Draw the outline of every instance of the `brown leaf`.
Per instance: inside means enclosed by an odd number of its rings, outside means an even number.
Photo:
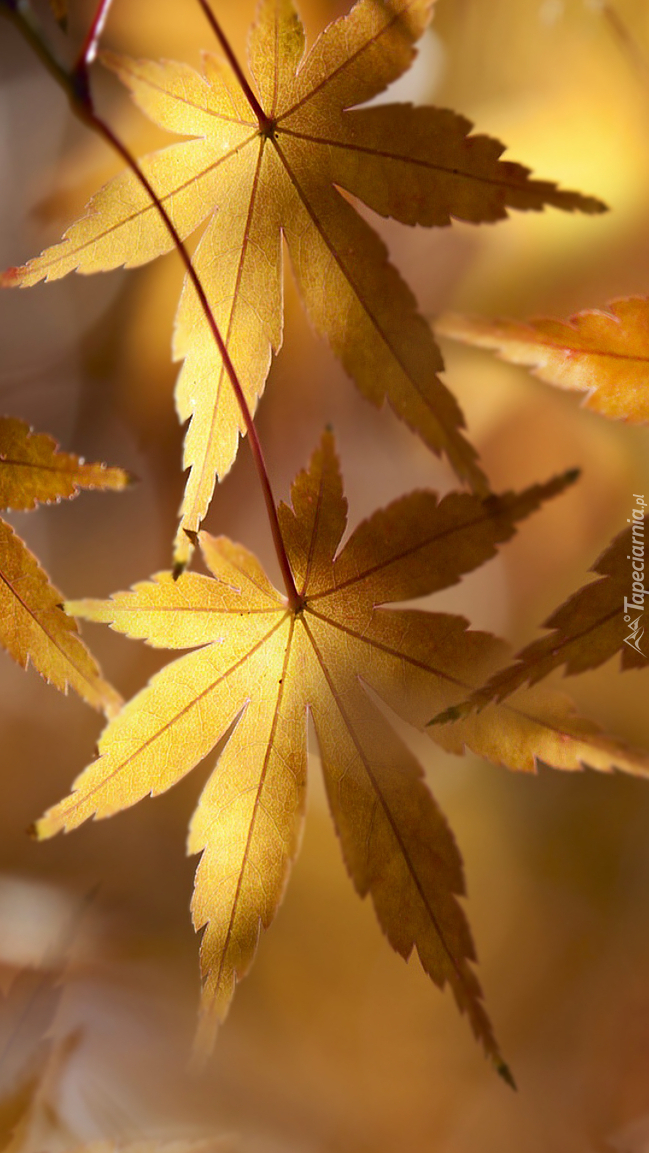
[[[565,664],[565,674],[573,675],[596,667],[621,650],[621,669],[646,668],[649,657],[649,648],[643,640],[645,629],[641,622],[645,611],[645,593],[634,588],[634,579],[644,589],[644,558],[649,516],[641,517],[645,504],[643,497],[637,497],[631,526],[619,534],[592,567],[591,571],[602,574],[602,579],[588,584],[575,593],[544,622],[544,627],[554,629],[551,634],[531,643],[517,654],[515,662],[496,673],[464,703],[454,706],[434,719],[436,724],[460,718],[492,701],[502,701],[526,683],[534,684],[555,669]],[[632,567],[638,558],[642,570],[634,573]]]

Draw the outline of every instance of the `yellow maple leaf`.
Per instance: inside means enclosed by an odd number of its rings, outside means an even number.
[[[291,506],[279,505],[279,520],[300,600],[294,609],[272,586],[255,557],[239,544],[200,533],[202,553],[213,576],[163,573],[107,600],[70,602],[69,611],[161,648],[197,648],[161,670],[106,728],[99,741],[99,758],[78,777],[71,793],[36,824],[40,838],[71,829],[91,817],[103,818],[176,784],[232,729],[192,820],[187,850],[201,854],[192,906],[194,925],[205,929],[201,949],[204,990],[199,1046],[207,1050],[232,998],[235,982],[250,969],[261,926],[267,927],[276,912],[298,847],[304,812],[307,709],[315,724],[329,801],[347,868],[360,895],[370,894],[380,923],[392,946],[406,958],[416,948],[424,968],[438,986],[448,984],[490,1057],[504,1070],[471,963],[475,955],[468,926],[456,897],[465,891],[461,863],[450,829],[423,781],[421,767],[376,706],[374,693],[424,732],[433,702],[456,702],[502,654],[502,643],[485,633],[468,631],[466,619],[450,615],[381,607],[448,587],[492,556],[520,520],[575,479],[573,472],[522,492],[481,499],[468,493],[410,493],[360,524],[340,549],[346,525],[346,503],[331,434],[326,434],[308,469],[293,484]],[[428,734],[462,752],[465,744],[513,768],[532,768],[536,757],[564,768],[620,766],[632,772],[649,772],[649,760],[600,735],[595,725],[574,718],[562,697],[540,698],[531,691],[513,706],[499,706],[486,727],[482,717]]]
[[[131,60],[104,53],[103,61],[118,74],[143,112],[163,128],[194,138],[144,158],[140,166],[183,239],[209,219],[193,263],[252,412],[263,389],[272,355],[282,340],[281,235],[286,239],[293,271],[313,326],[326,337],[363,394],[376,406],[387,403],[435,452],[444,452],[458,475],[483,495],[489,487],[464,436],[461,410],[437,375],[444,365],[431,333],[381,241],[338,189],[361,199],[373,210],[408,224],[447,225],[453,217],[477,223],[505,217],[508,209],[539,210],[548,204],[570,211],[601,212],[602,202],[530,178],[527,168],[500,159],[503,145],[483,135],[471,135],[471,122],[451,111],[399,105],[354,109],[383,90],[412,63],[415,43],[431,18],[432,0],[359,0],[349,15],[330,24],[306,56],[304,30],[291,0],[263,0],[250,36],[249,61],[258,92],[246,92],[220,58],[205,54],[202,76],[185,64]],[[186,562],[191,548],[187,534],[197,530],[212,496],[215,474],[222,477],[232,464],[245,424],[193,285],[186,279],[177,314],[173,345],[175,358],[184,360],[176,392],[179,419],[190,420],[183,459],[189,474],[176,544],[176,560]],[[114,179],[91,200],[87,214],[66,231],[63,241],[23,267],[6,272],[3,283],[26,286],[76,270],[87,273],[143,263],[174,247],[157,207],[131,171]]]
[[[574,315],[566,322],[548,318],[533,320],[528,323],[508,320],[490,320],[451,314],[441,315],[435,323],[436,333],[467,344],[495,351],[502,360],[530,367],[537,378],[561,388],[585,393],[582,405],[610,418],[641,424],[649,421],[649,385],[647,375],[649,359],[649,298],[631,297],[614,300],[603,310],[585,310]]]
[[[121,696],[102,678],[98,665],[81,640],[75,623],[62,610],[63,596],[51,582],[37,560],[11,526],[0,518],[0,643],[24,669],[30,662],[45,679],[63,692],[70,686],[90,704],[112,717],[121,705]],[[46,503],[76,496],[81,488],[123,489],[131,479],[123,470],[96,463],[87,463],[74,455],[59,451],[54,440],[46,434],[34,434],[22,420],[0,417],[0,508],[20,511],[33,509],[38,502]]]
[[[49,503],[75,497],[81,489],[123,490],[129,483],[129,476],[124,470],[99,463],[88,463],[78,456],[61,451],[52,437],[47,434],[36,433],[24,422],[16,418],[0,417],[0,508],[15,511],[31,510],[39,503]]]

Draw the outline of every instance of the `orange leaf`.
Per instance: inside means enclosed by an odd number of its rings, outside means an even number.
[[[435,324],[436,333],[470,345],[493,350],[503,359],[515,364],[528,365],[540,379],[565,389],[585,392],[583,405],[609,418],[638,423],[649,422],[649,299],[644,296],[615,300],[604,310],[584,311],[576,314],[566,323],[552,319],[539,319],[527,323],[503,320],[490,321],[450,314],[441,316]]]
[[[0,643],[23,669],[30,663],[50,683],[63,692],[72,687],[88,703],[112,717],[119,709],[122,699],[101,676],[98,666],[80,639],[75,622],[66,616],[62,608],[63,596],[50,582],[37,560],[8,524],[0,519]]]
[[[121,698],[102,677],[98,666],[82,642],[75,623],[66,617],[61,607],[63,598],[24,543],[4,521],[0,518],[0,643],[24,669],[30,662],[46,680],[65,693],[70,685],[90,704],[112,717],[121,706]],[[50,435],[33,433],[27,424],[15,418],[1,417],[0,422],[0,508],[25,511],[33,509],[38,502],[50,502],[75,497],[81,488],[123,489],[130,481],[128,474],[119,468],[109,468],[102,464],[88,464],[75,455],[61,452]]]

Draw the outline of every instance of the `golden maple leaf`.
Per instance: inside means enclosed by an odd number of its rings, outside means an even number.
[[[467,344],[495,351],[502,360],[530,367],[535,375],[544,381],[564,389],[584,392],[583,405],[610,418],[641,424],[649,421],[649,385],[647,371],[649,360],[649,298],[631,297],[614,300],[603,310],[585,310],[574,315],[566,322],[548,318],[522,322],[507,320],[490,320],[451,314],[443,314],[435,323],[436,333]]]
[[[37,560],[10,525],[0,518],[0,643],[24,669],[30,662],[44,678],[65,693],[69,685],[92,706],[114,716],[121,704],[121,698],[103,678],[95,661],[81,640],[74,622],[61,610],[63,596],[52,584]],[[15,511],[31,510],[40,502],[47,503],[75,497],[81,488],[122,490],[129,482],[129,475],[119,468],[109,468],[99,463],[87,463],[77,456],[59,451],[50,435],[33,433],[27,424],[15,418],[1,417],[0,422],[0,508]]]
[[[444,451],[458,476],[483,496],[489,487],[462,432],[463,418],[458,404],[436,375],[444,365],[432,335],[381,241],[338,189],[361,199],[376,212],[407,224],[446,225],[454,218],[478,223],[505,217],[508,209],[539,210],[549,204],[568,211],[601,212],[602,202],[530,178],[527,168],[500,159],[503,145],[483,135],[471,135],[471,122],[449,111],[401,104],[358,109],[407,69],[431,14],[432,0],[359,0],[349,15],[330,24],[306,56],[304,30],[291,0],[263,0],[249,40],[249,61],[258,92],[247,94],[220,57],[205,54],[202,76],[183,63],[136,61],[104,53],[102,61],[115,71],[145,114],[164,128],[193,138],[142,159],[141,167],[183,239],[209,219],[193,261],[252,413],[263,390],[272,352],[279,349],[282,337],[281,235],[285,236],[294,273],[312,325],[326,337],[363,394],[378,407],[385,402],[436,452]],[[189,420],[183,465],[190,470],[176,543],[176,561],[186,562],[191,548],[187,534],[197,530],[211,500],[215,475],[223,476],[232,465],[245,424],[193,285],[186,280],[175,323],[174,358],[184,360],[175,395],[180,420]],[[87,273],[143,263],[174,247],[158,209],[131,171],[114,179],[91,200],[87,214],[68,229],[62,242],[21,268],[6,272],[3,283],[26,286],[76,270]]]
[[[422,779],[422,769],[371,698],[374,693],[423,731],[433,703],[457,701],[502,654],[502,643],[485,633],[468,631],[463,617],[382,607],[447,587],[495,554],[497,544],[512,537],[515,523],[574,480],[572,472],[522,492],[483,499],[467,493],[410,493],[360,524],[340,549],[346,526],[346,503],[331,434],[326,434],[310,465],[293,483],[292,506],[280,505],[279,520],[300,600],[294,610],[272,586],[255,557],[240,545],[201,532],[199,541],[212,576],[163,573],[107,600],[70,602],[69,611],[161,648],[197,648],[160,671],[108,726],[99,740],[99,758],[76,779],[71,793],[36,824],[40,838],[74,828],[90,817],[103,818],[174,785],[232,730],[192,818],[187,851],[201,854],[192,906],[195,928],[205,928],[201,949],[204,990],[199,1046],[207,1050],[232,998],[235,984],[250,968],[261,926],[268,927],[278,907],[299,842],[304,812],[307,709],[315,725],[330,806],[347,868],[361,897],[370,892],[381,927],[395,950],[407,958],[415,946],[425,970],[440,987],[448,983],[489,1056],[505,1070],[470,962],[475,956],[470,932],[457,898],[464,890],[461,860],[449,828]],[[619,766],[633,772],[648,772],[649,759],[601,736],[594,725],[574,718],[562,697],[541,698],[533,689],[491,714],[427,733],[458,752],[465,744],[514,768],[534,768],[535,756],[564,768]]]
[[[622,670],[649,668],[649,645],[644,639],[646,631],[642,621],[645,612],[644,591],[638,591],[635,582],[644,589],[644,560],[649,529],[649,516],[641,516],[645,506],[644,497],[636,498],[636,510],[639,515],[633,518],[630,527],[618,534],[590,570],[601,575],[601,580],[588,583],[567,599],[543,624],[554,632],[531,643],[518,653],[513,663],[497,672],[464,703],[451,707],[433,719],[435,724],[456,720],[491,701],[502,701],[525,684],[534,684],[565,664],[565,675],[574,675],[599,666],[620,650]],[[635,571],[636,558],[642,567]]]

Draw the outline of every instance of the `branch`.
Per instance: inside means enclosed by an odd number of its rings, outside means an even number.
[[[241,67],[233,50],[207,0],[197,0],[227,59],[259,123],[260,129],[264,130],[269,124],[269,119],[259,102]]]

